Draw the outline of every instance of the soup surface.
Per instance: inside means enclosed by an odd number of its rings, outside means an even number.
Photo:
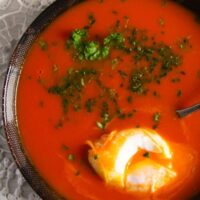
[[[179,5],[171,1],[157,0],[88,0],[75,6],[60,16],[42,32],[33,44],[25,60],[18,87],[17,104],[17,114],[21,138],[26,152],[34,166],[47,183],[60,195],[67,199],[78,200],[91,200],[113,199],[117,200],[144,199],[187,199],[199,191],[200,187],[200,125],[200,111],[181,119],[177,117],[175,110],[192,105],[200,101],[200,25],[193,14]],[[120,135],[122,130],[133,130],[131,134],[136,130],[151,130],[160,136],[170,147],[170,156],[166,157],[171,161],[157,161],[160,165],[154,165],[155,155],[147,149],[143,150],[139,144],[138,153],[132,162],[137,163],[142,159],[143,167],[139,164],[131,166],[127,173],[131,171],[145,174],[147,165],[170,167],[172,180],[154,187],[149,191],[142,192],[138,189],[132,188],[130,192],[126,186],[120,186],[107,180],[98,175],[102,166],[88,161],[88,152],[100,138],[113,132]],[[115,143],[116,152],[120,149],[122,142]],[[94,160],[98,160],[98,154],[93,156]],[[139,187],[144,188],[143,183]]]

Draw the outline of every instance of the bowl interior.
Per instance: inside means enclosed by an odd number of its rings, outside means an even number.
[[[39,175],[34,168],[31,163],[26,154],[20,141],[19,131],[17,123],[16,106],[16,101],[17,87],[20,75],[22,69],[21,67],[28,51],[34,41],[37,37],[54,19],[72,6],[85,0],[58,0],[45,10],[31,25],[24,34],[17,46],[13,54],[8,68],[7,75],[4,87],[3,100],[3,111],[4,127],[7,138],[7,140],[13,156],[20,170],[24,176],[33,188],[43,199],[51,200],[64,199],[57,195]],[[200,15],[200,0],[175,0],[195,12],[197,16]],[[198,196],[191,198],[194,200],[200,199],[200,195],[196,195]],[[200,23],[200,17],[199,20]]]

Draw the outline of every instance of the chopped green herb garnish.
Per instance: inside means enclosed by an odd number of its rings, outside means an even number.
[[[152,127],[154,130],[158,128],[158,124],[154,124]]]
[[[165,24],[165,20],[162,18],[160,18],[159,21],[160,26],[164,26]]]
[[[150,152],[146,152],[142,155],[146,158],[150,158]]]
[[[38,43],[39,43],[40,48],[44,51],[48,49],[48,45],[46,41],[42,39],[40,39]]]
[[[128,96],[127,98],[127,102],[130,103],[134,102],[133,101],[133,100],[132,96]]]
[[[76,112],[80,111],[81,107],[81,105],[77,104],[76,103],[73,107],[75,112]]]
[[[129,118],[131,118],[133,115],[133,113],[128,113],[127,116]]]
[[[76,30],[72,32],[70,39],[67,44],[72,44],[75,49],[76,49],[78,58],[81,60],[89,60],[91,61],[103,59],[109,55],[110,51],[110,47],[121,47],[124,41],[124,37],[120,34],[122,33],[112,33],[104,39],[103,45],[100,45],[100,43],[96,41],[90,41],[86,38],[88,38],[88,34],[86,29],[76,29]]]
[[[191,47],[190,43],[188,38],[182,38],[178,43],[178,45],[180,49],[184,49],[190,47]]]
[[[89,21],[89,25],[92,26],[96,21],[96,20],[93,14],[90,14],[88,17]]]
[[[125,119],[126,118],[126,114],[124,113],[120,113],[119,115],[118,113],[118,118],[121,119]]]
[[[125,39],[121,33],[112,33],[104,39],[104,45],[107,45],[117,47],[122,47],[125,41]]]
[[[96,154],[95,156],[94,154],[94,158],[93,156],[94,160],[97,160],[99,156]]]
[[[159,95],[157,91],[153,91],[153,96],[158,97]]]
[[[177,92],[177,96],[180,97],[182,96],[182,90],[180,88]]]
[[[126,79],[124,78],[128,77],[128,74],[125,72],[121,70],[118,70],[118,72],[122,79]]]
[[[160,120],[161,114],[157,112],[157,114],[156,112],[153,116],[153,121],[157,123],[161,121]]]
[[[119,63],[119,59],[118,58],[114,58],[112,61],[112,69],[115,69],[118,63]]]
[[[65,151],[69,150],[70,149],[69,146],[65,145],[62,145],[62,149]]]
[[[117,20],[115,24],[115,28],[118,29],[120,29],[120,22],[121,24],[120,20]]]
[[[74,161],[75,160],[75,156],[73,154],[69,154],[67,158],[69,161]]]
[[[171,78],[172,83],[177,83],[181,81],[181,79],[179,78],[173,78],[172,80]]]
[[[58,95],[61,97],[64,111],[67,112],[68,106],[71,105],[79,105],[80,98],[80,94],[83,89],[88,82],[90,80],[97,76],[97,71],[94,69],[84,68],[82,68],[78,70],[72,70],[68,71],[68,73],[63,79],[60,85],[56,85],[49,88],[48,91],[48,92],[53,94]]]
[[[92,60],[90,61],[96,60],[100,57],[101,53],[101,52],[100,48],[99,43],[95,42],[91,41],[93,42],[87,42],[85,45],[84,50],[83,54],[84,52],[84,58],[87,60]]]
[[[56,129],[59,129],[63,127],[63,121],[61,120],[59,120],[57,124],[55,126]]]
[[[101,122],[97,121],[99,122],[96,122],[97,127],[101,129],[105,129],[106,126],[109,121],[110,123],[111,118],[109,114],[109,108],[107,103],[105,102],[103,102],[102,107],[101,118]]]
[[[91,98],[87,100],[85,104],[85,105],[87,112],[92,112],[94,106],[96,102],[97,101],[93,98],[94,99]]]
[[[70,42],[72,42],[74,44],[75,48],[80,48],[81,42],[82,40],[86,38],[88,33],[87,33],[86,29],[77,29],[73,31],[71,35]]]
[[[106,58],[115,56],[111,62],[112,69],[115,69],[116,65],[121,61],[121,55],[126,54],[133,62],[134,67],[121,69],[117,71],[121,78],[119,85],[122,89],[126,88],[130,91],[126,100],[128,103],[132,103],[132,96],[138,94],[145,94],[149,91],[148,86],[149,83],[156,83],[160,84],[162,79],[166,76],[173,70],[182,64],[182,57],[175,52],[170,46],[162,42],[157,42],[155,37],[150,37],[147,35],[147,31],[129,27],[128,29],[124,30],[124,27],[120,27],[120,21],[117,20],[116,24],[119,28],[115,27],[111,28],[112,32],[104,37],[100,37],[100,35],[90,35],[90,30],[88,26],[82,29],[76,29],[70,33],[70,37],[66,43],[69,51],[74,54],[77,62],[75,63],[73,67],[68,69],[67,73],[62,80],[48,89],[49,93],[59,96],[61,100],[65,114],[69,111],[69,107],[75,111],[85,109],[89,112],[98,111],[99,115],[96,124],[98,128],[105,129],[109,122],[116,117],[123,119],[134,116],[132,111],[124,112],[119,105],[119,95],[115,89],[105,86],[101,79],[101,75],[104,68],[103,61],[107,62]],[[100,93],[97,97],[90,96],[85,99],[84,92],[88,90],[87,85],[91,84],[95,84]],[[90,26],[95,23],[95,19],[92,14],[88,16]],[[154,117],[154,121],[156,126],[160,119],[160,116],[158,112]],[[116,71],[114,71],[108,75],[109,78],[113,78]],[[179,78],[175,77],[171,82],[178,82]],[[153,96],[158,96],[157,91],[152,91]],[[53,66],[53,71],[58,71],[57,66]],[[128,21],[128,17],[123,18]],[[186,44],[186,40],[181,41]],[[96,63],[92,61],[98,61]]]
[[[147,81],[146,78],[144,71],[142,69],[140,70],[136,70],[132,72],[130,79],[130,88],[132,92],[136,92],[140,94],[144,94],[146,90],[145,86],[144,88],[144,83]]]
[[[98,128],[103,129],[105,128],[105,125],[102,123],[98,121],[97,120],[96,124]]]
[[[58,67],[55,63],[52,68],[53,73],[54,73],[58,72]]]

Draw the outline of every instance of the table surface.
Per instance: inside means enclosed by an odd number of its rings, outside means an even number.
[[[0,101],[1,103],[3,85],[10,56],[11,56],[13,49],[24,32],[30,24],[41,12],[43,10],[55,0],[0,0]],[[27,182],[26,182],[17,168],[15,163],[8,148],[2,126],[2,112],[0,109],[0,200],[38,200],[40,199],[30,187]]]

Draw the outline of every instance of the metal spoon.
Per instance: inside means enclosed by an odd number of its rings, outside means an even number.
[[[196,104],[190,107],[178,110],[176,110],[176,114],[181,118],[182,118],[196,111],[200,110],[200,103],[199,103],[197,104]]]

